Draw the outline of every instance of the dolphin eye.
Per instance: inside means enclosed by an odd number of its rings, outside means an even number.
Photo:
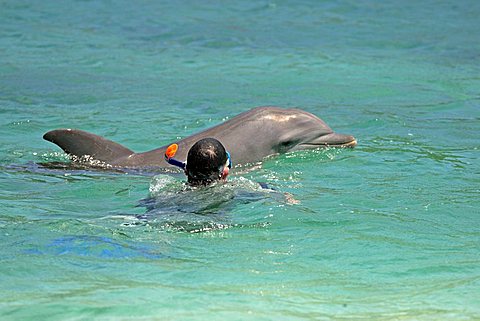
[[[279,152],[285,152],[289,150],[294,144],[295,146],[295,141],[291,140],[285,140],[280,143],[278,147],[279,148]]]

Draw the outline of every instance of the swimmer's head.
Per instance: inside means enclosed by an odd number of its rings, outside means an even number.
[[[192,185],[207,185],[216,181],[227,178],[230,166],[231,167],[229,155],[224,146],[217,139],[211,138],[204,138],[195,143],[188,152],[187,161],[185,172],[188,178],[188,183]]]

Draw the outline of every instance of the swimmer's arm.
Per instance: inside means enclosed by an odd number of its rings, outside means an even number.
[[[298,204],[301,202],[294,198],[293,194],[286,192],[283,193],[283,194],[287,203],[288,204],[293,205]],[[260,186],[264,189],[277,192],[277,190],[268,186],[268,184],[264,182],[258,182]]]

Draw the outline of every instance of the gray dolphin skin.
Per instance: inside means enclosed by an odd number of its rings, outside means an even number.
[[[354,147],[357,143],[353,136],[335,133],[324,121],[312,114],[299,109],[285,109],[277,107],[257,107],[234,117],[223,123],[173,143],[177,143],[179,147],[175,158],[183,161],[192,145],[202,138],[211,137],[218,139],[230,153],[234,165],[260,162],[267,156],[299,150],[314,149],[321,147]],[[56,129],[46,133],[42,138],[57,145],[64,150],[67,154],[81,158],[85,157],[108,166],[132,168],[153,167],[167,168],[172,166],[165,161],[164,156],[167,145],[147,152],[137,153],[121,145],[94,134],[79,130],[69,129]]]

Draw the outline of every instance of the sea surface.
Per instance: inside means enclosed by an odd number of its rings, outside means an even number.
[[[480,320],[480,1],[392,1],[252,1],[44,1],[0,0],[0,320]],[[249,169],[235,170],[227,184],[197,190],[186,187],[183,175],[158,172],[98,170],[42,163],[70,162],[60,148],[42,139],[44,132],[63,127],[88,130],[141,152],[162,146],[219,123],[253,107],[264,105],[301,108],[322,118],[337,132],[354,135],[359,142],[357,148],[302,151],[271,157]],[[258,182],[266,183],[271,189],[260,189]]]

